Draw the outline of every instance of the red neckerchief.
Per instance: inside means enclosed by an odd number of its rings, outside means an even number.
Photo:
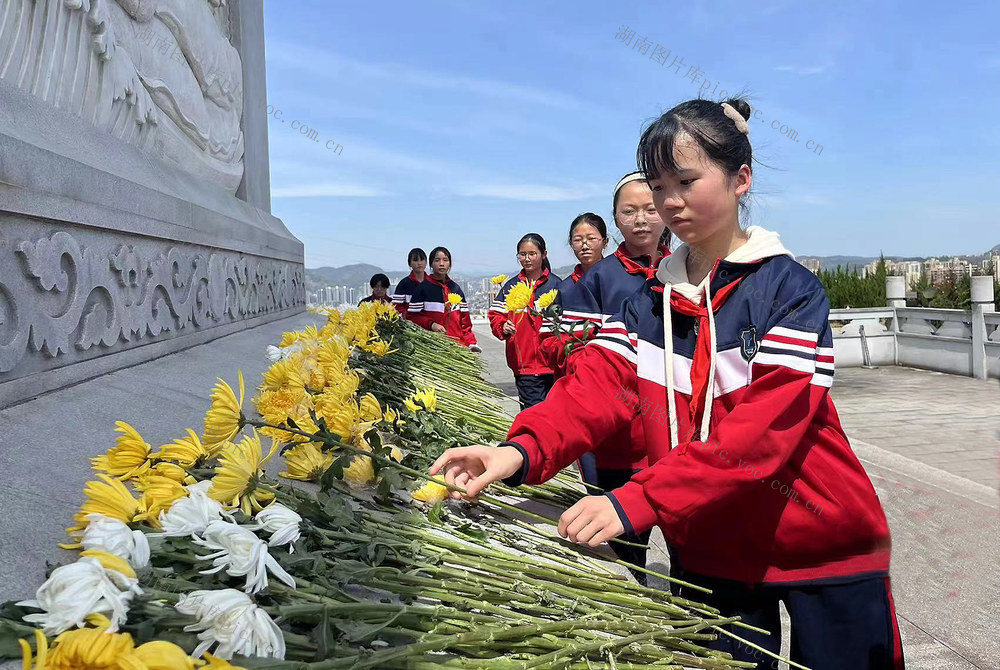
[[[571,280],[576,284],[582,277],[583,273],[582,264],[577,264],[570,276]]]
[[[652,279],[655,275],[659,261],[664,257],[670,255],[669,250],[664,246],[658,249],[660,255],[654,260],[645,255],[630,257],[627,255],[625,243],[622,242],[614,253],[629,274],[643,274],[647,279]],[[649,259],[648,264],[640,261]]]
[[[705,409],[706,391],[709,383],[710,353],[711,348],[707,307],[695,304],[683,296],[672,292],[670,306],[675,312],[696,318],[697,331],[695,348],[691,371],[692,395],[689,409],[692,437],[699,426]],[[735,281],[725,286],[712,296],[712,312],[716,313],[740,284],[743,278],[742,276]],[[718,260],[709,275],[714,277]],[[663,287],[654,287],[654,289],[662,293]],[[690,438],[681,442],[690,442]]]
[[[450,293],[449,287],[448,285],[451,281],[450,277],[446,275],[445,279],[443,283],[439,281],[431,274],[427,274],[425,280],[442,288],[443,294],[443,300],[445,307],[445,313],[450,312],[450,304],[448,300]]]
[[[415,274],[412,270],[408,277],[416,284],[417,284],[421,283],[417,281]],[[425,279],[430,276],[429,274],[425,272],[424,275]]]

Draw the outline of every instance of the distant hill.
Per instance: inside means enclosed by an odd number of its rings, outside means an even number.
[[[338,267],[331,267],[327,266],[316,268],[306,268],[306,276],[307,290],[313,291],[320,287],[331,286],[343,286],[356,287],[363,284],[367,284],[372,276],[377,273],[387,274],[391,279],[400,277],[408,273],[402,271],[394,272],[387,272],[380,267],[368,264],[354,264]]]

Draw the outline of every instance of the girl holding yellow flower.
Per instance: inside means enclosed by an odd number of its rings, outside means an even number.
[[[425,281],[418,285],[409,306],[408,317],[416,324],[429,330],[446,334],[471,350],[477,352],[481,351],[473,332],[469,307],[461,287],[449,277],[452,261],[450,251],[444,247],[436,247],[431,251],[430,258],[432,274],[427,275]]]
[[[521,408],[525,409],[541,402],[554,382],[553,370],[546,362],[541,353],[539,334],[543,319],[528,312],[528,307],[543,307],[553,299],[553,294],[542,300],[560,281],[559,277],[551,273],[544,239],[536,233],[530,233],[523,236],[517,246],[517,256],[522,268],[520,273],[503,284],[488,313],[491,330],[496,337],[506,342],[506,360],[515,377]]]

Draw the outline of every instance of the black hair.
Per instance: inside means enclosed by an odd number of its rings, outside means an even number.
[[[748,136],[739,130],[735,121],[724,113],[723,103],[701,99],[695,99],[678,104],[649,125],[643,132],[637,150],[637,164],[648,180],[656,179],[663,172],[676,172],[678,168],[674,158],[675,145],[681,135],[688,136],[704,151],[705,155],[730,176],[736,175],[743,164],[752,168],[753,154]],[[746,122],[751,116],[751,107],[743,98],[728,98],[724,102],[734,108]]]
[[[370,282],[370,287],[374,289],[375,287],[380,286],[384,288],[388,289],[390,285],[390,280],[386,275],[381,273],[377,273],[371,277]]]
[[[547,254],[546,244],[544,239],[539,233],[530,233],[523,235],[515,247],[519,251],[521,245],[527,242],[535,244],[543,255]],[[551,266],[546,255],[543,261],[543,269],[551,270]]]
[[[577,216],[571,223],[569,231],[569,240],[571,242],[574,231],[579,225],[588,224],[596,228],[604,240],[608,238],[607,227],[603,218],[596,214],[591,212],[587,212]]]
[[[427,255],[422,248],[414,248],[409,251],[407,258],[408,264],[413,263],[415,261],[427,261]]]
[[[658,247],[669,247],[672,238],[672,234],[669,229],[665,226],[658,243]],[[613,196],[612,218],[616,220],[616,213],[619,196],[625,185],[624,185],[616,190]],[[622,179],[634,174],[642,174],[641,169],[628,174],[622,177]],[[607,236],[605,232],[605,239]]]
[[[428,257],[429,263],[433,263],[434,258],[436,257],[439,252],[443,252],[446,256],[450,263],[452,263],[452,256],[449,250],[441,245],[437,247],[433,248]]]

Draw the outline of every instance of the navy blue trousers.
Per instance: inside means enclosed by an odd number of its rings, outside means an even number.
[[[522,410],[529,408],[540,403],[544,400],[554,383],[554,375],[550,374],[544,375],[521,375],[515,376],[515,382],[518,393],[520,405]]]
[[[743,622],[774,632],[768,636],[731,625],[725,628],[740,637],[777,654],[781,647],[779,602],[784,602],[791,620],[791,660],[814,670],[903,670],[904,662],[896,616],[888,577],[878,576],[831,584],[802,583],[793,585],[752,585],[694,574],[680,569],[672,570],[673,576],[713,590],[712,595],[683,586],[673,588],[680,595],[718,608],[723,616],[740,616]],[[716,641],[708,644],[709,648],[729,652],[736,660],[756,662],[761,670],[778,669],[778,661],[741,642],[721,634]]]

